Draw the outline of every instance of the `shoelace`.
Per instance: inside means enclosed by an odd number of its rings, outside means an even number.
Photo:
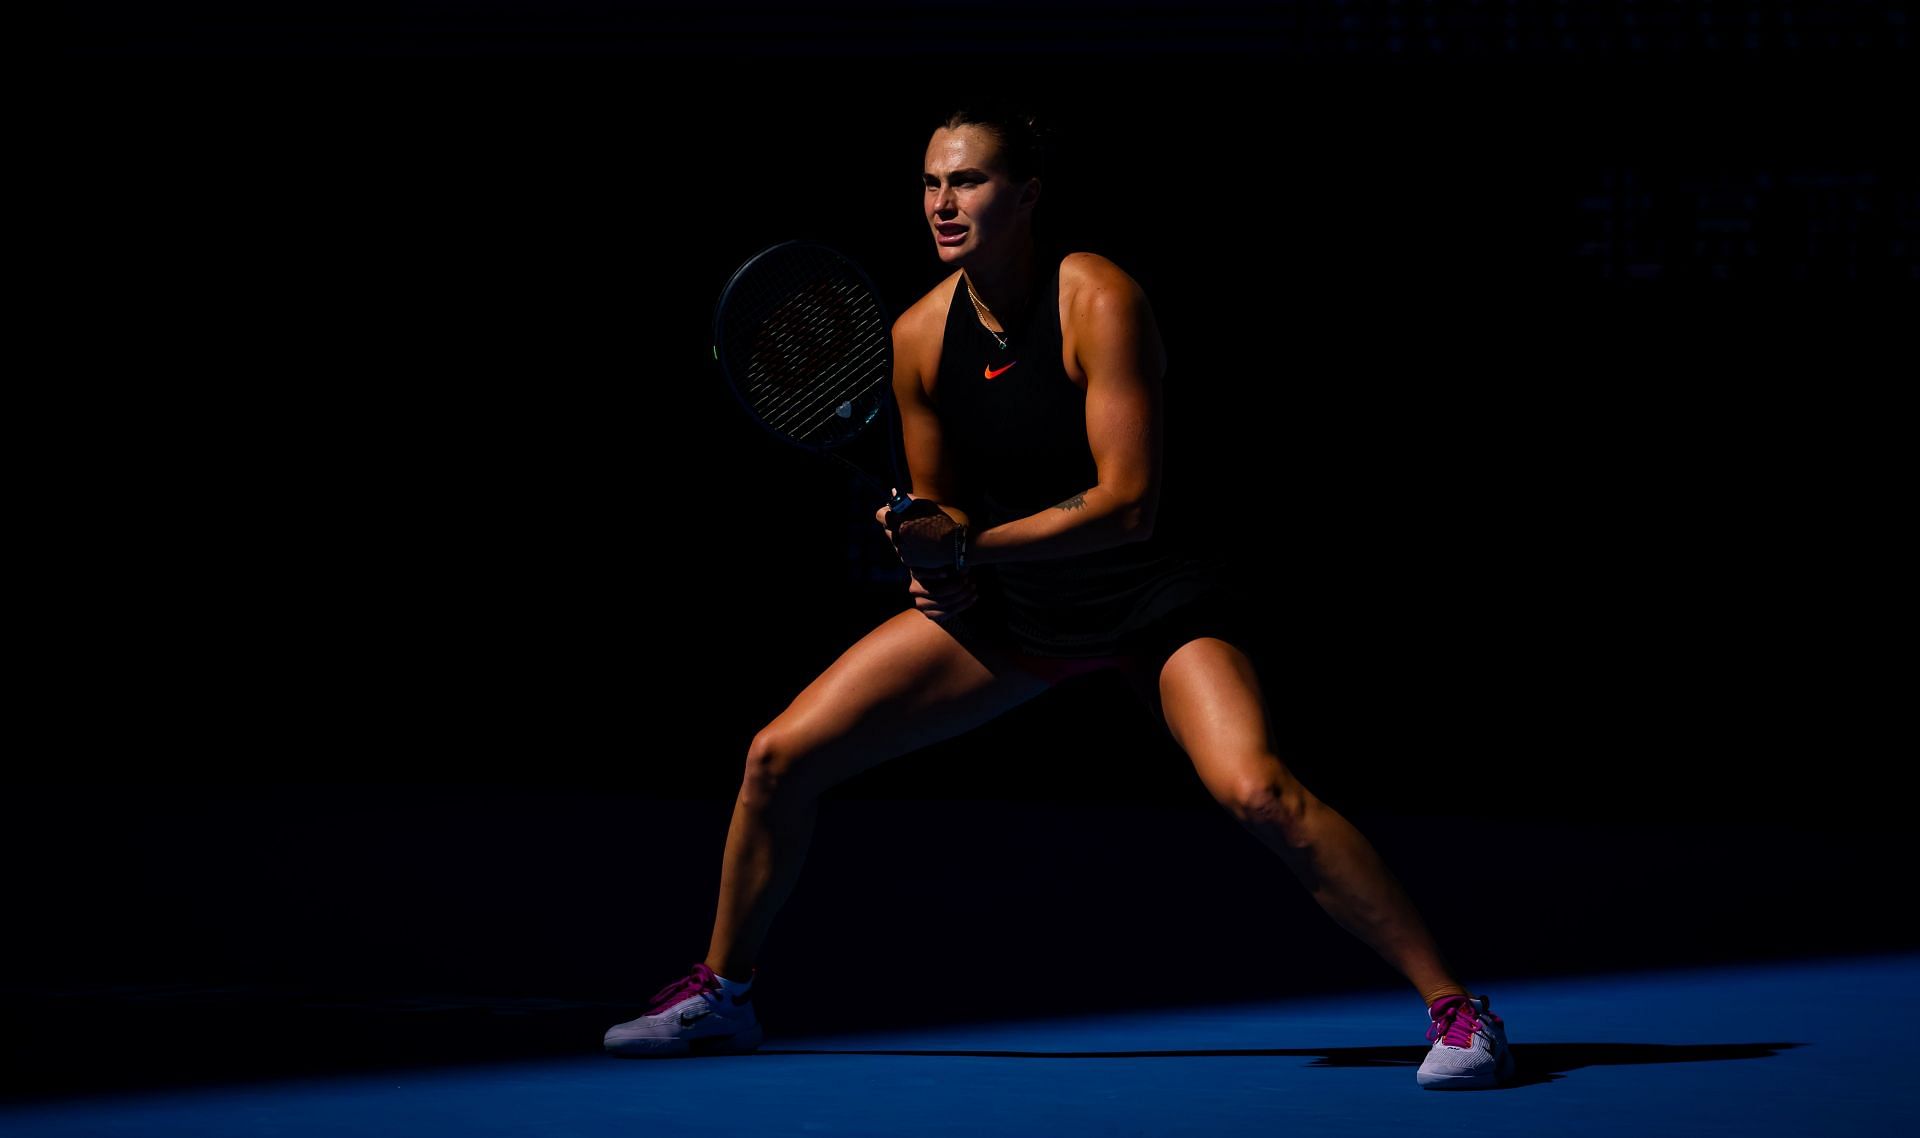
[[[668,985],[653,996],[645,1014],[656,1014],[666,1010],[686,997],[708,991],[717,991],[719,986],[714,972],[702,963],[696,963],[690,973]]]
[[[1480,1028],[1482,1019],[1495,1025],[1503,1022],[1497,1014],[1491,1012],[1489,1001],[1488,1010],[1482,1013],[1464,997],[1453,996],[1437,1001],[1430,1011],[1432,1022],[1426,1036],[1429,1043],[1440,1038],[1448,1047],[1467,1048],[1471,1046],[1474,1032]]]

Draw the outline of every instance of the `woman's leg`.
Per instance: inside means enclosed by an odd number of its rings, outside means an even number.
[[[1313,795],[1275,754],[1269,719],[1254,666],[1245,652],[1219,637],[1197,637],[1174,650],[1159,668],[1158,702],[1174,741],[1188,754],[1207,789],[1256,837],[1278,854],[1328,914],[1406,976],[1428,1004],[1445,994],[1469,994],[1450,971],[1416,908],[1369,841],[1343,816]]]
[[[752,739],[726,845],[715,924],[705,964],[728,979],[747,980],[772,921],[797,880],[812,835],[819,793],[861,771],[928,744],[960,734],[1047,690],[1052,682],[1014,665],[1009,656],[969,637],[967,645],[939,623],[912,608],[889,618],[848,648]]]

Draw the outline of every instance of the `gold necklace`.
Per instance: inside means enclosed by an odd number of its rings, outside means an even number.
[[[972,289],[970,280],[966,280],[967,292],[982,321],[982,326],[986,327],[985,322],[990,316],[989,312],[980,301]],[[993,335],[1001,348],[1005,349],[1008,344],[1007,336],[988,327],[986,330]]]

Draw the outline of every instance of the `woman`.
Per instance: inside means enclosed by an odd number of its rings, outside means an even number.
[[[1119,668],[1193,763],[1207,790],[1284,861],[1328,913],[1403,973],[1427,1002],[1430,1051],[1417,1076],[1422,1087],[1491,1086],[1513,1070],[1500,1018],[1449,973],[1419,915],[1369,842],[1341,815],[1313,795],[1275,754],[1238,592],[1223,581],[1220,562],[1193,556],[1154,537],[1161,478],[1160,384],[1166,361],[1149,303],[1136,282],[1101,255],[1037,250],[1033,222],[1040,195],[1042,149],[1030,115],[973,107],[949,114],[933,132],[924,157],[924,212],[937,256],[955,270],[895,321],[895,390],[914,495],[941,507],[889,530],[915,602],[851,646],[752,739],[726,847],[716,921],[706,960],[657,994],[644,1015],[608,1030],[604,1046],[615,1054],[656,1056],[754,1050],[763,1038],[750,1003],[755,954],[800,871],[822,790],[888,759],[966,731],[1080,673]]]

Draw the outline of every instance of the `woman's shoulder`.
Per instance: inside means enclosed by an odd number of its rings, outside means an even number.
[[[1144,292],[1136,280],[1116,263],[1104,255],[1088,251],[1073,251],[1064,253],[1059,262],[1060,286],[1063,301],[1070,310],[1077,299],[1088,299],[1109,292],[1122,296],[1143,296]]]
[[[944,322],[950,305],[955,296],[963,270],[956,269],[907,307],[900,318],[904,322],[922,325],[931,322]]]
[[[957,270],[905,309],[894,321],[896,351],[906,353],[925,372],[933,369],[942,349],[949,307],[961,273]]]
[[[1057,254],[1063,279],[1069,275],[1080,276],[1091,274],[1101,274],[1124,273],[1116,263],[1104,255],[1090,251],[1081,250],[1077,251],[1063,251]]]

